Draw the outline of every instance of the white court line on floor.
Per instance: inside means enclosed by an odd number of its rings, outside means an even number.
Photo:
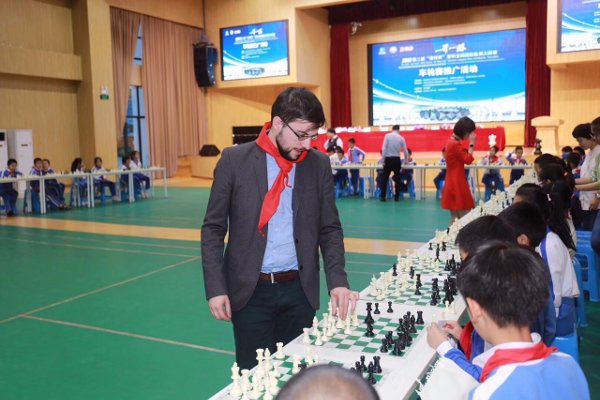
[[[29,311],[0,321],[0,324],[4,323],[39,312],[79,299],[111,289],[125,284],[130,283],[149,276],[186,264],[193,261],[199,260],[202,257],[196,256],[161,268],[121,281],[81,294]]]
[[[52,233],[53,238],[59,239],[79,241],[92,242],[119,244],[163,248],[178,249],[189,250],[200,249],[200,245],[192,246],[171,245],[165,244],[159,244],[136,242],[100,239],[95,238],[58,235]],[[45,229],[35,228],[24,228],[18,227],[21,229],[29,229],[36,230],[36,232],[28,232],[20,231],[17,235],[22,236],[39,237],[39,231],[49,231]],[[92,234],[94,233],[80,232],[86,234]],[[166,239],[155,239],[158,240],[168,240]],[[101,233],[96,235],[102,235]],[[119,236],[118,234],[113,236]]]
[[[86,246],[70,244],[65,244],[58,241],[54,242],[49,242],[36,240],[26,239],[21,239],[13,237],[5,236],[0,236],[0,239],[5,240],[10,240],[14,241],[27,243],[44,245],[48,245],[52,247],[64,247],[81,249],[92,250],[96,250],[112,252],[123,252],[135,254],[154,255],[168,256],[183,257],[193,257],[196,255],[190,254],[166,253],[149,251],[135,250],[123,248],[111,248],[90,246]]]
[[[105,328],[84,324],[75,323],[66,321],[51,319],[28,315],[26,315],[21,318],[24,318],[49,323],[68,326],[83,329],[91,330],[139,339],[186,347],[201,350],[202,350],[230,355],[235,355],[235,353],[231,351],[205,346],[190,343],[167,339],[138,334],[122,331]]]

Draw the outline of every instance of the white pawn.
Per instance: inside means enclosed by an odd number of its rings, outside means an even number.
[[[307,348],[306,351],[304,359],[308,367],[314,363],[313,358],[311,354],[310,348]]]
[[[338,329],[343,329],[345,325],[344,321],[343,321],[339,315],[338,315],[336,327]]]
[[[265,392],[263,396],[263,399],[266,400],[271,400],[274,398],[272,394],[271,389],[270,383],[266,383],[265,386]]]
[[[376,299],[380,301],[382,301],[384,299],[382,290],[381,289],[377,289],[377,294]]]
[[[239,397],[242,393],[240,382],[239,368],[237,364],[237,363],[234,362],[233,366],[231,369],[232,375],[231,377],[233,382],[229,394],[234,397]]]
[[[247,369],[243,369],[241,370],[242,378],[241,387],[242,393],[247,393],[250,387],[249,374],[249,370]]]
[[[267,348],[266,350],[265,348],[264,359],[264,366],[263,368],[265,372],[270,372],[272,366],[272,362],[270,350]]]
[[[283,351],[283,343],[281,342],[277,342],[276,344],[277,350],[275,356],[276,359],[282,359],[286,356],[285,355]]]
[[[444,315],[444,319],[449,319],[450,311],[450,304],[448,300],[447,300],[445,301],[444,302],[445,306]]]
[[[306,345],[310,345],[311,342],[310,339],[309,333],[310,329],[308,328],[303,328],[303,333],[304,331],[303,338],[303,344]]]
[[[260,385],[260,377],[256,376],[253,376],[252,385],[252,390],[249,396],[250,396],[251,399],[257,399],[261,396]]]
[[[316,316],[313,319],[312,323],[313,335],[315,331],[317,328],[318,330],[318,322],[319,322]]]
[[[300,356],[295,354],[292,357],[293,363],[293,367],[291,371],[294,375],[295,374],[299,373],[300,369],[299,367],[300,361]]]
[[[321,339],[321,332],[317,329],[315,333],[316,338],[314,344],[314,345],[319,346],[323,345],[323,343]]]
[[[328,325],[329,321],[329,315],[328,313],[324,313],[323,316],[323,326],[325,329]]]
[[[345,324],[344,334],[350,334],[352,333],[351,324],[351,318],[349,314],[346,319]]]

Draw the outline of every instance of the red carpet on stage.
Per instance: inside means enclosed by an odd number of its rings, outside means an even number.
[[[431,152],[440,151],[446,144],[449,138],[452,134],[452,130],[446,129],[432,130],[423,129],[411,131],[401,131],[400,133],[405,139],[409,148],[414,152]],[[378,153],[381,151],[384,135],[390,132],[356,132],[352,133],[346,132],[337,133],[344,143],[344,151],[348,148],[347,143],[350,138],[354,138],[357,146],[366,152]],[[485,151],[489,150],[489,136],[492,134],[496,135],[496,144],[501,151],[504,150],[506,142],[505,129],[501,126],[493,128],[478,128],[476,131],[477,137],[475,145],[475,151]],[[321,134],[318,139],[314,142],[313,146],[317,146],[319,150],[324,150],[324,144],[327,140],[327,134]],[[468,141],[465,141],[463,145],[468,146]]]

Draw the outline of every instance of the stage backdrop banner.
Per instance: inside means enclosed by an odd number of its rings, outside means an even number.
[[[405,131],[399,133],[405,138],[408,147],[414,152],[437,152],[446,146],[448,140],[452,134],[452,130],[446,129],[433,130],[421,129],[423,130]],[[356,132],[352,133],[348,132],[341,132],[338,134],[342,139],[344,143],[344,150],[348,150],[348,140],[353,137],[356,141],[356,146],[366,152],[373,153],[377,153],[381,152],[384,136],[390,132],[379,131],[366,133]],[[489,143],[490,135],[495,135],[496,144],[501,151],[505,149],[506,141],[504,127],[498,127],[492,128],[478,128],[476,131],[477,137],[475,145],[475,151],[486,151],[490,148]],[[321,134],[313,144],[317,148],[322,151],[326,151],[324,146],[327,139],[327,134]],[[468,140],[465,140],[463,145],[468,148]]]
[[[491,32],[376,44],[369,45],[370,71],[370,125],[383,126],[395,124],[412,125],[454,122],[465,115],[477,122],[522,121],[525,117],[525,28]]]
[[[566,52],[583,51],[600,49],[600,0],[562,0],[560,14],[560,52]]]

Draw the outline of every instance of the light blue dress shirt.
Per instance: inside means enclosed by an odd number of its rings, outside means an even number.
[[[296,166],[295,163],[289,174],[289,180],[288,182],[291,187],[285,187],[281,195],[279,205],[277,210],[268,223],[267,242],[261,271],[264,273],[273,273],[298,269],[297,255],[294,240],[292,198]],[[267,161],[268,189],[270,190],[280,170],[274,157],[266,153]]]

